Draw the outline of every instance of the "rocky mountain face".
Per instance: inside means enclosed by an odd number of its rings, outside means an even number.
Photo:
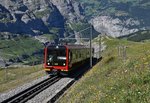
[[[145,30],[150,29],[150,12],[149,14],[150,8],[150,1],[148,0],[139,0],[141,1],[133,0],[114,0],[116,1],[108,0],[55,0],[0,0],[0,29],[1,33],[6,34],[4,33],[19,34],[24,34],[35,35],[49,33],[55,33],[57,32],[52,32],[54,28],[60,28],[57,31],[62,38],[65,34],[64,33],[66,28],[65,26],[69,24],[72,23],[72,24],[86,19],[91,23],[98,32],[106,34],[111,36],[116,37],[127,35],[131,33],[136,32],[140,30]],[[69,25],[69,28],[73,29],[75,28],[73,28]]]
[[[1,33],[6,33],[17,34],[21,34],[36,35],[40,34],[51,33],[51,29],[56,28],[64,28],[64,25],[66,21],[73,22],[77,20],[83,19],[82,13],[80,12],[81,8],[80,4],[79,3],[72,0],[0,0],[0,29]],[[64,30],[60,30],[61,35],[63,35]]]
[[[51,1],[58,9],[63,16],[64,18],[68,19],[68,20],[73,22],[74,21],[80,20],[84,18],[83,15],[83,11],[81,6],[80,3],[74,0],[51,0]]]
[[[88,20],[94,27],[97,31],[103,34],[106,34],[110,36],[117,37],[121,36],[128,35],[131,33],[137,32],[137,31],[150,29],[150,12],[149,14],[150,8],[150,1],[146,0],[139,0],[141,1],[133,0],[114,0],[116,1],[108,0],[55,0],[0,0],[0,27],[1,35],[8,34],[21,34],[36,35],[48,33],[49,34],[59,34],[59,38],[70,34],[65,34],[66,30],[66,27],[73,30],[74,32],[71,32],[76,34],[76,30],[74,31],[74,27],[73,29],[71,24],[74,24],[83,21]]]
[[[117,37],[118,37],[131,34],[132,33],[143,30],[150,30],[150,8],[150,1],[148,0],[93,0],[79,0],[82,5],[83,5],[82,7],[84,8],[87,19],[91,20],[90,22],[94,25],[95,29],[103,34],[106,34],[110,36]]]
[[[132,18],[128,18],[128,19],[122,21],[121,19],[117,18],[113,18],[109,16],[99,16],[97,17],[91,20],[93,21],[91,21],[93,24],[95,29],[99,32],[103,34],[105,34],[109,36],[116,37],[118,37],[131,34],[132,33],[137,32],[137,31],[146,29],[145,27],[141,27],[140,29],[139,25],[140,27],[140,23],[139,21]]]

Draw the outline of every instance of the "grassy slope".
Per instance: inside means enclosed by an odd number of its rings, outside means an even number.
[[[76,102],[89,103],[91,102],[98,103],[146,103],[150,102],[149,97],[150,99],[150,70],[149,72],[150,66],[150,42],[144,43],[129,42],[124,40],[115,40],[111,39],[106,42],[108,46],[106,50],[103,53],[103,59],[97,65],[93,67],[93,69],[88,72],[77,84],[72,87],[69,91],[60,101],[62,103],[78,103]],[[117,46],[120,45],[126,45],[127,47],[127,59],[125,60],[124,61],[122,57],[118,56],[118,51]]]
[[[33,63],[35,61],[42,61],[43,59],[42,53],[40,54],[33,54],[37,52],[38,52],[45,47],[38,41],[33,38],[29,37],[20,36],[13,39],[5,40],[0,40],[0,57],[7,59],[14,59],[23,55],[27,55],[27,59],[26,57],[23,61],[23,63]],[[44,76],[44,71],[42,71],[42,65],[38,65],[36,66],[23,67],[13,68],[0,68],[0,92],[3,92],[7,90],[12,89],[27,82],[31,81],[42,76]],[[44,36],[50,39],[50,38],[52,38],[45,34]]]
[[[0,69],[0,93],[14,88],[19,86],[20,85],[27,83],[36,79],[37,78],[39,78],[45,75],[45,73],[43,69],[42,70],[42,65],[38,65],[34,66],[26,67],[18,68],[14,68]]]
[[[143,31],[139,31],[126,36],[119,37],[119,38],[126,39],[126,40],[138,42],[143,41],[149,41],[150,39],[150,30],[141,30]]]
[[[130,36],[129,35],[128,40],[135,41],[142,41],[150,39],[150,31],[148,30],[146,31],[141,31],[134,33],[132,33],[134,34]]]
[[[27,55],[31,57],[28,59],[33,59],[32,60],[36,58],[36,57],[31,56],[33,53],[38,51],[44,48],[44,47],[39,41],[29,37],[16,37],[18,38],[14,38],[14,40],[0,40],[0,56],[2,56],[2,57],[7,59],[11,59],[19,57],[23,55]],[[26,60],[28,61],[30,60]]]

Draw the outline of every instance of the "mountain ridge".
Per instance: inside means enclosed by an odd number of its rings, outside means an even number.
[[[150,29],[150,20],[148,19],[150,16],[149,9],[150,11],[150,1],[144,0],[139,1],[133,0],[124,0],[126,1],[121,0],[121,1],[117,0],[113,1],[109,0],[77,0],[42,0],[29,0],[31,1],[25,0],[4,0],[6,1],[1,0],[0,7],[0,31],[3,32],[7,32],[21,34],[36,35],[48,33],[50,34],[54,34],[56,33],[51,33],[51,31],[54,27],[58,28],[58,32],[61,37],[64,37],[69,35],[71,35],[65,31],[66,27],[64,26],[67,26],[74,31],[74,27],[73,29],[68,26],[69,23],[73,23],[85,21],[87,22],[90,21],[89,23],[93,25],[98,32],[102,33],[107,34],[110,36],[117,37],[121,36],[128,35],[131,33],[136,32],[141,30],[145,30]],[[97,30],[97,27],[105,29],[106,30]],[[110,28],[112,26],[116,28],[115,31]],[[107,24],[108,25],[104,25],[102,24]],[[103,20],[105,21],[107,22],[103,22]],[[76,32],[72,32],[70,33],[74,33]],[[121,29],[124,28],[124,30]],[[99,25],[101,26],[96,26]]]

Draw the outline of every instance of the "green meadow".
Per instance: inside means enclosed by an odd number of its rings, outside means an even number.
[[[143,42],[134,42],[121,39],[105,38],[103,40],[107,46],[105,50],[102,53],[102,60],[96,65],[87,73],[76,84],[71,87],[65,95],[61,98],[59,102],[64,103],[150,103],[150,43],[149,41]]]
[[[39,41],[32,38],[26,37],[18,37],[13,39],[7,40],[0,40],[0,49],[1,53],[0,55],[4,57],[2,58],[8,58],[6,59],[15,58],[19,56],[24,54],[28,55],[32,55],[32,53],[39,50],[39,49],[43,49],[44,47]]]

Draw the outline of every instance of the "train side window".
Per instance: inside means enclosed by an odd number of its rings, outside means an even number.
[[[75,49],[74,52],[74,59],[78,58],[77,57]]]
[[[72,53],[73,52],[69,51],[69,62],[73,61],[72,60]]]
[[[80,55],[78,54],[80,54],[79,50],[76,51],[77,59],[78,59]]]
[[[82,52],[80,49],[79,55],[80,59],[82,56],[81,52]]]

